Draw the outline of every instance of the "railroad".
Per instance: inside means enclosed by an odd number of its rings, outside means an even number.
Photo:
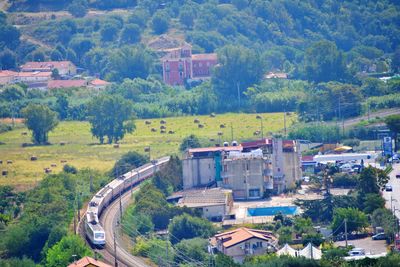
[[[95,239],[96,234],[102,234],[102,239],[96,240],[104,244],[104,249],[96,249],[96,252],[100,254],[104,260],[113,265],[121,267],[128,266],[134,266],[143,267],[148,266],[142,258],[134,256],[125,249],[121,244],[117,234],[114,238],[115,227],[118,223],[120,216],[120,212],[129,205],[132,193],[140,188],[140,183],[150,177],[170,160],[167,156],[154,161],[150,164],[146,164],[116,178],[98,191],[89,203],[87,210],[83,219],[79,224],[79,234],[93,247],[99,244]]]

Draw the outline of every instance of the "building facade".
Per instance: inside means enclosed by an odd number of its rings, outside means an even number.
[[[232,257],[233,261],[242,263],[246,256],[259,255],[276,252],[277,250],[278,240],[272,232],[261,230],[251,229],[242,227],[234,230],[216,235],[210,239],[210,245],[211,247],[228,256]]]
[[[217,147],[189,149],[186,157],[183,161],[183,185],[184,189],[216,185],[216,186],[232,190],[234,199],[258,199],[263,197],[266,190],[269,190],[275,193],[281,193],[288,189],[294,188],[296,181],[301,179],[302,175],[299,145],[296,141],[292,140],[270,139],[264,139],[259,141],[243,143],[239,146]]]
[[[165,83],[173,86],[178,85],[184,85],[186,81],[200,80],[207,79],[211,77],[211,70],[217,63],[217,56],[215,53],[205,54],[192,54],[192,46],[186,43],[181,46],[181,47],[164,50],[166,54],[162,59],[163,76],[163,80]]]
[[[47,61],[45,62],[28,62],[23,65],[20,66],[20,70],[23,72],[37,72],[35,71],[44,72],[51,72],[55,69],[57,69],[60,76],[71,76],[76,75],[77,71],[77,69],[75,65],[70,61]]]

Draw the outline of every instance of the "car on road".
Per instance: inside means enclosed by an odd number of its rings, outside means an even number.
[[[350,255],[348,256],[360,256],[365,255],[365,249],[361,248],[353,248],[355,249],[350,250],[348,254]]]
[[[372,240],[386,240],[387,238],[385,233],[379,233],[377,234],[376,234],[372,236]]]
[[[386,185],[385,187],[385,191],[390,192],[394,191],[393,190],[392,186],[390,185]]]
[[[400,172],[396,174],[396,178],[400,179]]]
[[[400,154],[395,154],[390,158],[389,159],[389,163],[399,163],[400,161]]]

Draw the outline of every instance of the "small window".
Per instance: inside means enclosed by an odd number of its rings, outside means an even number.
[[[202,63],[200,61],[199,66],[200,67],[202,67]]]
[[[226,163],[224,166],[224,170],[222,171],[226,172],[228,171],[228,170]]]

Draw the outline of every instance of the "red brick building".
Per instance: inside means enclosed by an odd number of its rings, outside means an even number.
[[[198,80],[202,80],[210,78],[211,74],[211,68],[217,64],[217,56],[215,53],[205,54],[192,54],[192,47],[188,44],[184,44],[182,47],[175,48],[164,50],[167,54],[162,58],[163,74],[163,81],[170,85],[183,85],[185,81]]]

